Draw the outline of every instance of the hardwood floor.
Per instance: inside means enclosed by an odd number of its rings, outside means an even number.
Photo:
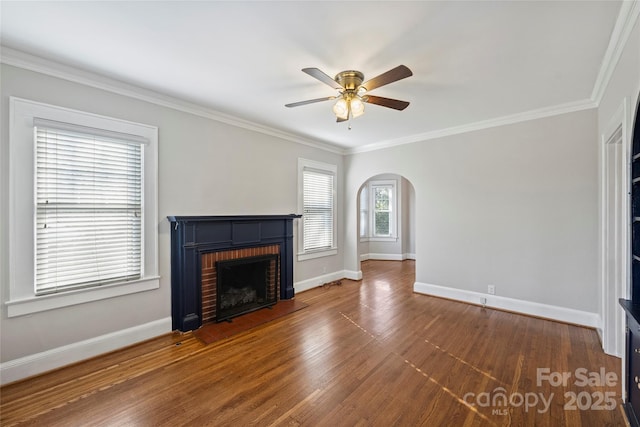
[[[363,264],[364,279],[360,282],[344,280],[342,285],[314,289],[295,296],[310,306],[241,334],[205,346],[190,333],[170,335],[1,388],[1,425],[94,426],[157,426],[161,425],[268,426],[291,425],[330,426],[625,426],[621,398],[620,360],[603,354],[595,330],[450,301],[413,293],[414,261],[368,261]],[[596,381],[595,372],[608,374],[610,386]],[[570,373],[565,385],[552,382],[563,373]],[[549,381],[539,377],[538,369],[547,369]],[[583,384],[586,375],[591,384]]]

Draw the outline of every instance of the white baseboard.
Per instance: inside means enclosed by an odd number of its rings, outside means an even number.
[[[368,259],[371,260],[381,260],[398,261],[402,261],[403,259],[403,255],[401,254],[389,254],[373,253],[369,253],[368,255]]]
[[[344,278],[357,281],[362,280],[363,276],[362,270],[358,271],[344,270],[343,273],[344,274]]]
[[[367,253],[369,254],[360,254],[360,261],[373,260],[383,260],[398,261],[402,261],[408,259],[416,260],[415,254],[412,253],[394,254]]]
[[[0,364],[0,384],[6,384],[36,375],[112,351],[171,332],[172,328],[171,316],[141,325],[74,343],[35,354],[30,355],[9,361]]]
[[[602,329],[600,316],[596,313],[583,311],[562,307],[493,295],[429,284],[416,282],[414,284],[414,292],[429,295],[470,303],[478,305],[481,304],[481,298],[485,298],[487,307],[493,308],[564,322],[598,329]]]
[[[296,293],[301,292],[321,286],[327,283],[342,279],[344,278],[352,280],[362,280],[362,271],[358,271],[342,270],[308,279],[294,283],[294,289]]]

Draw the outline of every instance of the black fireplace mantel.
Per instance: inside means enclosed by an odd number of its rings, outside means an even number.
[[[172,300],[172,326],[174,330],[187,331],[194,330],[200,327],[202,323],[201,285],[201,257],[203,253],[278,244],[280,248],[280,299],[290,299],[294,297],[293,278],[293,219],[302,217],[295,214],[283,215],[206,216],[168,216],[171,226],[171,272]]]

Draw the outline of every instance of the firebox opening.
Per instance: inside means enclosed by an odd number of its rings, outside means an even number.
[[[216,321],[220,322],[242,314],[273,305],[277,302],[276,283],[278,255],[264,255],[262,256],[248,257],[216,262],[217,279],[216,316]]]

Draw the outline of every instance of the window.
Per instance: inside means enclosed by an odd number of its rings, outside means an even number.
[[[299,179],[301,190],[300,205],[302,217],[299,221],[299,250],[298,259],[301,260],[336,254],[336,197],[335,186],[337,166],[303,159],[299,159]]]
[[[11,317],[158,288],[157,151],[157,127],[150,126],[12,97],[10,101],[9,266],[9,298],[7,302],[7,314]]]
[[[36,295],[139,279],[142,272],[141,254],[142,174],[142,145],[146,140],[113,133],[108,137],[85,128],[35,118],[36,166],[36,240],[35,251],[36,273]]]
[[[372,184],[372,192],[374,197],[373,204],[373,237],[391,237],[392,215],[393,211],[392,207],[393,187],[389,184]]]
[[[395,180],[374,180],[368,182],[362,190],[360,200],[360,236],[362,241],[370,240],[375,241],[395,240],[397,237],[397,227],[398,219],[397,200],[398,196],[397,189],[397,185]]]

